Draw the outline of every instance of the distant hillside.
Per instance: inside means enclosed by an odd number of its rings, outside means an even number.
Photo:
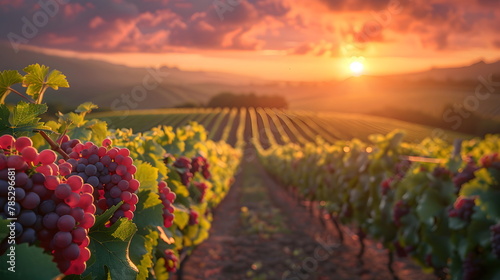
[[[130,95],[136,86],[141,86],[145,77],[149,76],[153,77],[149,83],[154,83],[154,75],[150,74],[150,70],[143,68],[133,68],[100,61],[55,56],[22,49],[18,54],[14,54],[8,45],[0,44],[0,51],[3,55],[0,64],[1,70],[12,69],[20,70],[27,65],[34,63],[40,63],[61,71],[67,76],[71,87],[67,89],[60,89],[57,93],[47,94],[46,101],[50,103],[63,103],[70,109],[78,104],[90,100],[104,109],[110,109],[114,103],[116,107],[123,107],[127,101],[122,101],[122,95]],[[138,102],[130,101],[130,109],[166,108],[189,102],[205,103],[213,96],[224,91],[239,92],[244,85],[256,82],[252,79],[223,73],[194,71],[190,72],[174,68],[162,67],[159,75],[169,75],[159,77],[163,80],[159,85],[148,91],[145,99]],[[62,102],[62,95],[69,98]]]
[[[47,95],[47,102],[63,104],[68,110],[85,101],[96,102],[103,110],[170,108],[184,104],[206,104],[214,96],[222,92],[237,93],[254,93],[258,95],[281,95],[287,100],[290,109],[339,112],[364,114],[397,108],[401,112],[409,111],[414,112],[418,111],[436,118],[443,118],[443,108],[455,104],[462,107],[466,99],[474,96],[479,74],[486,78],[491,74],[496,74],[495,81],[500,75],[500,62],[490,63],[479,62],[468,66],[452,68],[433,69],[418,73],[387,76],[367,76],[353,77],[340,81],[309,82],[267,81],[224,73],[193,71],[185,71],[175,68],[163,67],[160,71],[168,74],[159,85],[148,90],[143,100],[135,102],[130,96],[135,87],[142,85],[144,79],[150,75],[146,68],[135,68],[98,61],[48,55],[32,51],[23,50],[16,56],[7,45],[0,45],[0,52],[3,56],[0,62],[0,69],[20,69],[29,64],[38,62],[59,70],[68,76],[71,88]],[[500,87],[496,87],[487,100],[478,100],[476,114],[489,118],[500,116]],[[397,119],[407,119],[404,114]],[[62,101],[62,95],[69,97]]]
[[[413,80],[432,80],[443,81],[448,80],[461,81],[466,80],[473,81],[477,81],[478,76],[488,77],[492,75],[500,77],[500,61],[495,62],[491,63],[486,63],[482,60],[468,66],[459,67],[441,68],[433,68],[427,71],[416,73],[405,74],[399,76],[401,77]]]

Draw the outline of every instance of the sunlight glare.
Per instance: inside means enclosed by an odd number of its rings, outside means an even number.
[[[364,69],[364,68],[363,64],[359,61],[355,61],[351,63],[349,67],[351,71],[354,76],[358,76],[361,75]]]

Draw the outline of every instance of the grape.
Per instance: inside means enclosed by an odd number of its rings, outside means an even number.
[[[178,258],[175,254],[173,250],[169,249],[166,249],[163,253],[165,260],[165,269],[169,272],[175,273],[177,269],[178,263]]]
[[[95,221],[95,216],[93,214],[85,213],[83,220],[80,222],[80,226],[83,228],[88,229],[94,225]]]
[[[0,148],[3,149],[9,149],[14,146],[14,144],[15,140],[13,136],[9,135],[2,135],[0,138]]]
[[[188,186],[190,182],[193,177],[193,173],[191,171],[192,168],[191,161],[189,158],[182,156],[178,158],[177,158],[175,162],[174,161],[173,166],[177,168],[177,171],[181,177],[181,182],[186,186]]]
[[[87,231],[82,227],[76,227],[71,233],[73,241],[73,242],[77,243],[81,243],[87,236]]]
[[[15,222],[15,236],[18,237],[22,234],[24,229],[23,227],[19,222]]]
[[[21,152],[21,154],[24,160],[28,162],[34,162],[37,158],[39,154],[38,153],[37,149],[33,147],[25,147]]]
[[[174,208],[171,206],[175,199],[175,195],[167,185],[167,183],[163,181],[161,181],[158,185],[158,191],[160,199],[162,202],[163,206],[163,210],[164,226],[168,228],[169,227],[173,224],[174,214],[173,216]]]
[[[491,237],[492,248],[493,252],[497,258],[500,258],[500,224],[497,224],[490,227]]]
[[[29,192],[24,198],[21,202],[21,204],[24,208],[29,209],[33,209],[38,206],[40,202],[40,198],[38,194],[33,192]]]
[[[20,214],[18,218],[18,222],[22,225],[26,227],[29,227],[34,225],[36,221],[37,218],[36,213],[30,210],[23,210]]]
[[[70,214],[75,220],[77,222],[83,220],[85,212],[82,208],[78,207],[76,208],[72,208]]]
[[[454,208],[449,209],[448,214],[449,217],[456,217],[468,222],[470,222],[473,211],[474,213],[475,199],[473,198],[468,198],[460,197],[455,201]]]
[[[17,243],[31,243],[35,242],[36,238],[36,231],[32,228],[27,228],[23,230],[23,232],[19,238],[18,237]]]
[[[66,215],[62,216],[58,219],[57,224],[58,229],[61,231],[69,232],[70,231],[75,227],[76,223],[75,218],[70,215]]]
[[[453,177],[453,181],[455,185],[456,193],[459,193],[463,184],[464,184],[472,180],[476,177],[474,173],[478,168],[475,164],[470,158],[464,169]]]
[[[199,223],[198,216],[199,218],[199,216],[198,212],[195,211],[190,209],[189,214],[189,225],[195,225]]]
[[[53,163],[57,158],[57,156],[54,151],[50,150],[44,150],[40,152],[37,158],[38,161],[44,165],[47,165]]]
[[[55,200],[46,200],[41,203],[39,207],[39,210],[41,214],[46,214],[52,212],[56,209],[56,203],[53,201]]]
[[[90,164],[85,167],[85,173],[89,176],[94,176],[97,172],[97,167],[93,165]]]
[[[23,158],[23,157],[17,155],[13,155],[7,158],[7,165],[9,168],[13,168],[17,170],[21,170],[24,166],[25,165],[25,161]]]
[[[401,218],[405,216],[410,213],[410,209],[409,207],[404,201],[400,200],[396,202],[393,209],[393,219],[396,226],[401,226]]]
[[[19,137],[15,142],[15,148],[17,151],[21,151],[25,148],[33,145],[33,143],[31,139],[27,137]]]
[[[71,244],[73,239],[73,237],[71,233],[62,231],[58,231],[54,236],[53,241],[55,247],[58,248],[65,248]]]
[[[60,199],[64,199],[68,197],[72,192],[72,191],[71,187],[67,184],[60,184],[56,187],[55,191],[55,195]]]
[[[15,195],[15,199],[16,201],[20,201],[24,199],[26,195],[26,194],[25,190],[19,187],[16,187],[14,191]]]
[[[59,215],[53,212],[51,212],[43,217],[43,226],[47,229],[56,229],[57,227],[57,223],[59,219]]]
[[[200,203],[204,200],[208,186],[207,187],[206,183],[200,182],[194,182],[193,184],[198,190],[200,194],[199,201]]]
[[[74,243],[71,244],[63,250],[63,257],[68,260],[74,260],[78,258],[80,254],[80,249],[78,245]]]
[[[15,180],[16,186],[22,187],[26,185],[28,183],[29,177],[26,173],[22,172],[17,172],[15,176]]]
[[[388,178],[381,182],[380,185],[380,186],[382,190],[382,195],[386,195],[389,191],[391,188],[391,182],[395,179],[391,178]]]
[[[472,280],[481,279],[482,273],[482,269],[480,260],[479,260],[475,254],[471,252],[466,257],[462,264],[463,270],[463,280]]]

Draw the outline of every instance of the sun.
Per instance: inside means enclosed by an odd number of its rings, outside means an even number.
[[[363,73],[364,67],[363,63],[359,61],[353,61],[349,66],[350,70],[354,76],[359,76]]]

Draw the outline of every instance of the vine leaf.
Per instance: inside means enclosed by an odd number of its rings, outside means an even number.
[[[2,264],[2,269],[0,269],[0,279],[55,279],[60,273],[55,262],[52,261],[52,256],[43,252],[42,248],[34,246],[30,246],[26,243],[15,245],[15,272],[7,270],[10,266],[8,262],[10,258],[8,255],[8,251],[0,257],[0,261]]]
[[[129,249],[131,240],[137,229],[134,223],[126,218],[122,218],[108,228],[105,221],[121,206],[118,204],[107,211],[96,219],[96,224],[92,228],[89,234],[91,241],[88,247],[92,253],[91,259],[88,262],[88,266],[83,276],[91,275],[95,279],[106,279],[108,271],[112,279],[118,279],[131,280],[136,279],[138,270],[129,257]]]
[[[43,104],[35,104],[23,102],[21,101],[14,107],[10,109],[6,106],[0,103],[0,134],[10,134],[17,137],[22,136],[31,136],[34,129],[48,129],[40,120],[39,116],[47,111],[47,105]]]
[[[24,77],[23,82],[23,86],[27,88],[26,93],[39,103],[41,98],[46,88],[50,87],[57,91],[61,87],[69,87],[69,83],[67,81],[66,76],[57,70],[53,70],[49,72],[49,67],[42,65],[36,64],[32,64],[22,69],[27,73]]]
[[[158,183],[157,184],[158,174],[158,170],[155,166],[154,168],[150,163],[140,161],[136,161],[137,171],[135,175],[135,179],[137,179],[140,183],[140,190],[150,190],[154,192],[156,192]]]
[[[23,81],[23,77],[18,71],[12,70],[6,70],[1,72],[0,73],[0,100],[4,100],[6,96],[11,92],[10,87],[15,84],[20,83]]]
[[[142,230],[152,227],[163,226],[163,220],[162,216],[163,212],[163,206],[158,196],[155,192],[147,190],[141,190],[138,194],[139,202],[138,202],[133,221],[137,226],[141,234],[143,234]]]
[[[158,232],[154,230],[149,230],[147,235],[143,235],[137,234],[133,236],[130,246],[130,257],[132,261],[136,264],[139,270],[139,275],[137,276],[137,280],[148,279],[149,273],[149,268],[153,266],[154,249],[158,244],[158,240],[159,236]]]
[[[93,109],[97,109],[98,107],[97,105],[92,103],[93,102],[87,102],[80,104],[75,111],[77,113],[88,113],[92,111]]]

